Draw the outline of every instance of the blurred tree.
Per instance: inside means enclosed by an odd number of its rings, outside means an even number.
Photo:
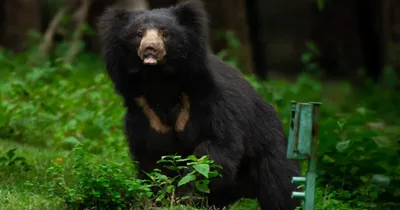
[[[314,16],[312,22],[312,26],[310,29],[310,39],[315,42],[320,52],[318,59],[321,67],[324,71],[326,78],[345,77],[357,77],[357,70],[363,66],[363,60],[362,43],[360,39],[359,28],[359,23],[357,20],[357,0],[335,0],[331,1],[327,1],[322,11],[317,8],[316,4],[313,5]],[[368,18],[366,22],[371,21]]]
[[[19,51],[23,50],[27,47],[26,37],[28,31],[32,29],[40,31],[41,25],[42,0],[3,0],[1,7],[3,10],[3,21],[1,33],[2,33],[2,45],[7,48],[11,49],[15,51]]]
[[[246,2],[247,24],[248,24],[250,41],[252,48],[252,53],[253,71],[259,78],[263,79],[267,79],[268,75],[266,49],[265,51],[266,41],[265,36],[267,35],[266,30],[267,28],[264,21],[262,21],[265,17],[265,12],[263,12],[264,5],[265,1],[261,0],[247,0]]]
[[[5,11],[4,8],[4,1],[0,1],[0,47],[2,46],[3,40],[3,34],[5,33],[3,33],[5,29],[4,20]]]
[[[259,49],[264,50],[265,56],[264,58],[265,66],[268,66],[269,76],[276,74],[288,77],[295,78],[297,73],[302,72],[302,67],[301,56],[304,51],[306,42],[310,40],[310,31],[312,23],[317,17],[315,17],[315,11],[316,5],[315,0],[297,1],[299,0],[282,0],[278,1],[258,0],[257,7],[259,11],[259,24],[261,25],[258,33],[263,42]]]
[[[326,70],[327,76],[343,76],[355,78],[359,78],[358,69],[363,68],[366,76],[374,81],[378,81],[382,74],[383,68],[386,64],[394,65],[394,62],[388,62],[393,55],[388,48],[392,42],[392,29],[396,27],[396,23],[392,18],[396,16],[396,0],[384,0],[380,1],[370,0],[336,0],[332,1],[328,1],[322,12],[316,18],[312,30],[312,40],[316,42],[321,52],[319,59],[322,68]],[[363,77],[359,82],[364,82]],[[400,9],[397,5],[397,11]]]
[[[400,1],[396,0],[383,0],[382,4],[382,13],[383,19],[382,17],[383,38],[387,44],[386,46],[387,54],[385,61],[386,62],[394,67],[398,70],[400,76],[400,11]]]
[[[357,0],[356,11],[356,16],[358,23],[359,36],[361,42],[363,59],[366,72],[367,76],[376,81],[379,79],[382,73],[382,69],[384,64],[385,51],[386,45],[388,40],[383,40],[383,18],[384,13],[389,12],[383,10],[384,0],[380,1],[370,0]],[[391,24],[388,22],[384,24]]]
[[[236,50],[235,55],[239,57],[239,62],[244,65],[242,71],[246,73],[253,73],[252,54],[252,48],[250,40],[248,23],[247,18],[246,4],[246,0],[221,0],[217,1],[213,0],[204,0],[206,8],[210,16],[211,37],[215,37],[211,41],[211,43],[215,52],[218,52],[223,49],[229,48],[229,44],[226,39],[220,39],[225,37],[220,35],[225,30],[232,30],[240,42],[240,48]],[[221,33],[216,35],[215,33]]]

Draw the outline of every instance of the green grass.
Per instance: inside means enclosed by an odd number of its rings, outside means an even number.
[[[0,171],[0,198],[0,209],[13,209],[17,210],[19,209],[23,210],[28,209],[57,209],[63,204],[61,199],[49,198],[47,194],[40,191],[39,187],[46,179],[44,172],[50,166],[50,162],[55,160],[58,157],[64,156],[66,152],[55,151],[55,150],[39,148],[27,145],[24,145],[8,141],[2,140],[0,142],[0,151],[7,151],[14,148],[17,148],[17,154],[22,155],[29,160],[30,164],[33,166],[29,172],[19,171],[15,171],[11,172],[3,170]],[[36,184],[29,184],[34,183]]]
[[[26,65],[24,56],[13,56],[0,51],[0,123],[0,158],[5,157],[7,152],[16,147],[16,155],[25,158],[30,170],[24,171],[21,165],[9,166],[0,163],[0,209],[65,209],[67,203],[78,204],[82,201],[81,195],[101,195],[98,201],[111,200],[130,192],[132,197],[123,197],[122,202],[129,205],[134,204],[136,198],[142,202],[154,202],[155,198],[147,199],[141,194],[146,187],[137,185],[135,177],[136,170],[132,166],[122,129],[122,117],[124,112],[120,98],[116,94],[99,58],[84,54],[73,66],[62,63],[44,63],[36,68]],[[395,89],[384,89],[376,87],[363,91],[358,91],[345,82],[324,83],[303,74],[294,81],[290,82],[280,79],[273,79],[265,83],[260,83],[252,77],[246,77],[265,99],[275,106],[281,117],[287,133],[291,100],[304,101],[323,101],[321,109],[319,157],[319,181],[316,192],[316,209],[389,209],[398,204],[397,200],[400,194],[398,186],[395,181],[389,186],[371,183],[373,174],[381,174],[390,178],[400,176],[400,159],[398,155],[399,149],[396,140],[400,134],[397,105],[400,101]],[[233,210],[258,209],[257,204],[254,200],[246,199],[234,205]],[[86,152],[76,156],[72,149],[80,148]],[[93,206],[94,200],[84,200],[83,205]],[[191,209],[188,207],[176,206],[169,209]],[[56,162],[57,158],[61,158],[63,162]]]

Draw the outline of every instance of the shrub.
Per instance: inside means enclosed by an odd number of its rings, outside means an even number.
[[[157,169],[148,174],[149,179],[143,180],[137,179],[132,172],[136,171],[131,163],[123,160],[112,156],[118,155],[112,150],[108,153],[110,160],[105,163],[98,163],[92,155],[80,147],[76,147],[66,158],[70,159],[71,165],[65,164],[62,158],[58,158],[54,161],[52,166],[47,169],[48,181],[44,187],[49,192],[52,197],[60,197],[64,199],[68,208],[77,209],[87,208],[106,209],[118,209],[141,208],[157,205],[165,207],[173,206],[180,203],[180,199],[175,198],[175,188],[192,183],[199,192],[198,198],[202,199],[202,194],[209,193],[208,184],[210,179],[219,175],[215,168],[220,168],[220,166],[216,165],[206,156],[199,158],[191,156],[184,159],[180,156],[164,156],[159,162],[169,169],[178,172],[178,175],[174,177],[168,177],[160,172],[162,171]],[[184,174],[185,171],[191,171],[188,173]],[[156,191],[152,190],[155,187]]]

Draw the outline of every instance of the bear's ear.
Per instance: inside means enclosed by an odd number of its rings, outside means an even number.
[[[174,14],[175,14],[180,24],[185,27],[192,30],[196,33],[200,35],[207,35],[208,25],[208,15],[201,0],[188,0],[175,6],[174,10]]]
[[[101,38],[105,39],[110,36],[115,36],[123,27],[123,26],[127,24],[129,20],[129,12],[125,10],[117,8],[111,7],[106,9],[102,15],[98,18],[98,21],[97,26],[98,32]]]
[[[110,7],[105,10],[105,11],[98,19],[97,27],[99,34],[101,38],[106,38],[110,36],[116,36],[128,23],[129,25],[129,20],[135,16],[141,13],[143,13],[144,12],[140,10],[136,11],[130,11],[120,8],[114,7]]]

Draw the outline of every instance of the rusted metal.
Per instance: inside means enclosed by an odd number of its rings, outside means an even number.
[[[294,139],[294,146],[295,152],[298,152],[299,133],[300,128],[301,114],[301,108],[302,108],[301,104],[299,104],[296,110],[297,111],[296,113],[297,115],[295,119],[296,121],[295,123],[296,127]]]

